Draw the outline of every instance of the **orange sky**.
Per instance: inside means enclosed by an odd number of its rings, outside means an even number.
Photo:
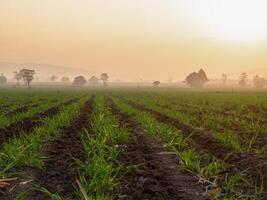
[[[194,0],[114,0],[0,0],[0,61],[17,62],[28,62],[45,63],[83,68],[95,71],[106,71],[121,79],[136,79],[141,78],[166,80],[170,76],[174,79],[180,79],[193,70],[197,70],[203,66],[211,77],[220,77],[221,72],[232,73],[237,73],[247,70],[267,69],[267,12],[265,12],[267,5],[264,0],[253,1],[239,0],[223,0],[219,1],[205,0],[200,1]]]

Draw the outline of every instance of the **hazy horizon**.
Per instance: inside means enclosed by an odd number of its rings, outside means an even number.
[[[115,79],[132,80],[140,79],[155,80],[167,80],[169,76],[174,80],[179,80],[183,78],[189,73],[204,68],[210,78],[220,78],[222,72],[234,77],[244,71],[252,75],[258,74],[265,77],[267,73],[267,60],[266,56],[267,48],[267,14],[265,10],[267,2],[259,0],[255,1],[227,0],[216,1],[208,0],[199,1],[173,0],[160,1],[154,0],[133,1],[119,0],[106,1],[102,0],[93,1],[75,0],[28,0],[24,1],[4,0],[0,2],[0,62],[21,63],[29,62],[68,67],[81,70],[86,70],[89,74],[105,72],[112,74]],[[52,75],[54,71],[47,71]]]

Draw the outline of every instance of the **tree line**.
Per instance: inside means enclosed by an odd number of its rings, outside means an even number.
[[[194,72],[189,74],[185,79],[184,83],[188,84],[190,87],[201,88],[208,82],[209,82],[209,79],[207,77],[206,72],[202,69],[201,68],[198,72]],[[253,77],[253,83],[256,88],[262,88],[267,85],[267,78],[261,77],[257,75]],[[238,85],[241,87],[246,87],[248,84],[248,77],[247,73],[243,72],[238,78]],[[222,85],[225,86],[228,79],[228,77],[224,72],[221,77]]]
[[[89,84],[94,85],[92,86],[98,85],[102,80],[103,85],[106,86],[107,86],[107,84],[109,77],[107,73],[102,73],[99,78],[93,75],[87,81],[85,77],[81,75],[74,78],[74,80],[72,82],[73,85],[82,86],[88,83]],[[71,82],[70,78],[66,76],[64,76],[61,78],[61,82],[68,84],[72,83]],[[52,82],[56,82],[54,81],[58,80],[58,77],[54,75],[53,75],[49,77],[49,80]]]
[[[72,83],[74,85],[79,86],[83,86],[88,83],[94,86],[98,84],[99,84],[100,81],[102,81],[104,87],[108,86],[107,85],[107,84],[109,77],[107,73],[102,73],[99,78],[95,76],[90,77],[90,79],[86,80],[84,76],[79,76],[75,77]]]
[[[202,69],[201,69],[197,72],[193,72],[188,75],[183,82],[191,87],[200,88],[204,87],[205,84],[210,81],[207,76],[206,72]],[[73,82],[72,80],[72,85],[77,86],[83,86],[87,84],[87,83],[94,86],[100,84],[98,83],[102,82],[103,86],[106,87],[108,82],[109,76],[107,73],[103,73],[99,76],[101,77],[91,76],[88,80],[83,76],[81,75],[74,78]],[[30,88],[30,86],[34,78],[35,72],[34,70],[30,69],[25,69],[25,68],[18,71],[14,72],[14,77],[17,82],[17,85],[20,85],[21,82],[24,82],[27,87]],[[261,77],[257,75],[253,77],[253,83],[256,88],[262,88],[267,85],[267,78]],[[238,78],[238,85],[241,87],[246,87],[248,84],[248,77],[247,73],[243,72]],[[221,79],[223,87],[224,86],[226,85],[228,78],[227,74],[223,73]],[[0,80],[0,85],[3,85],[7,83],[7,78],[2,74],[1,73]],[[69,77],[64,76],[61,78],[61,82],[71,84],[71,81]],[[53,75],[48,79],[52,82],[58,80],[58,76]],[[153,81],[153,86],[156,87],[160,85],[160,81]]]
[[[100,83],[101,80],[102,82],[104,87],[106,87],[108,82],[109,76],[107,73],[102,73],[99,78],[95,76],[90,77],[88,80],[83,76],[82,75],[75,77],[73,81],[72,80],[72,85],[77,86],[83,86],[88,83],[94,86]],[[35,71],[36,70],[26,69],[25,68],[14,72],[14,79],[16,80],[16,84],[18,87],[21,83],[22,81],[29,89],[31,86],[31,84],[34,79]],[[3,85],[7,83],[7,78],[2,74],[1,73],[0,80],[0,85]],[[61,79],[61,82],[71,84],[71,81],[69,77],[65,76],[64,75]],[[57,76],[53,75],[50,78],[49,76],[49,80],[53,82],[57,80],[58,78]]]
[[[26,69],[22,69],[18,72],[14,72],[15,76],[14,77],[17,81],[18,82],[23,81],[27,87],[30,87],[30,85],[32,81],[34,78],[35,71],[34,70]],[[0,80],[0,85],[3,85],[7,83],[7,78],[2,74],[1,73]]]

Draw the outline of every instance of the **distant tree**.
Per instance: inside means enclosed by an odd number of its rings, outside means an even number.
[[[228,78],[226,74],[224,72],[222,75],[222,82],[224,87],[226,84],[227,78]]]
[[[61,78],[61,82],[66,83],[70,83],[71,82],[69,77],[64,76]]]
[[[261,77],[260,78],[257,74],[253,79],[254,86],[257,88],[262,88],[267,84],[267,80],[265,78]]]
[[[189,85],[189,86],[198,88],[202,88],[205,83],[209,81],[205,72],[203,69],[200,69],[199,72],[194,72],[188,75],[185,80],[184,82]]]
[[[238,81],[239,86],[244,87],[247,85],[248,76],[247,75],[244,71],[239,77],[239,83]]]
[[[20,85],[20,82],[23,78],[20,73],[19,74],[16,70],[14,73],[14,77],[17,82],[17,85]]]
[[[76,78],[75,76],[73,83],[71,84],[78,86],[84,86],[87,82],[85,78],[83,77],[85,76],[77,76]]]
[[[154,86],[156,87],[160,85],[160,81],[154,81],[153,83],[153,87]]]
[[[101,79],[103,81],[103,85],[106,87],[107,86],[107,82],[109,78],[108,74],[107,73],[103,73],[102,72],[100,80]]]
[[[30,85],[32,81],[34,78],[35,71],[34,70],[26,69],[21,69],[19,72],[19,76],[21,76],[25,83],[28,88],[30,88]]]
[[[7,78],[2,74],[1,73],[0,80],[0,85],[3,85],[7,83]]]
[[[49,76],[49,80],[52,82],[54,82],[59,78],[57,76],[53,75],[50,77]]]
[[[98,84],[99,82],[99,78],[95,77],[97,76],[92,76],[88,81],[90,84],[94,86]]]

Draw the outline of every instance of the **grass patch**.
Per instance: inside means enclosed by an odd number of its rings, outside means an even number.
[[[116,161],[117,158],[120,152],[120,145],[128,141],[128,135],[126,130],[118,126],[118,122],[115,118],[106,107],[103,97],[97,96],[93,114],[90,122],[91,130],[84,130],[82,139],[83,145],[87,156],[86,162],[82,162],[77,160],[80,170],[79,171],[79,180],[86,193],[90,199],[113,199],[114,192],[118,186],[117,178],[122,171],[122,167]],[[82,199],[84,194],[77,190],[77,199]]]

